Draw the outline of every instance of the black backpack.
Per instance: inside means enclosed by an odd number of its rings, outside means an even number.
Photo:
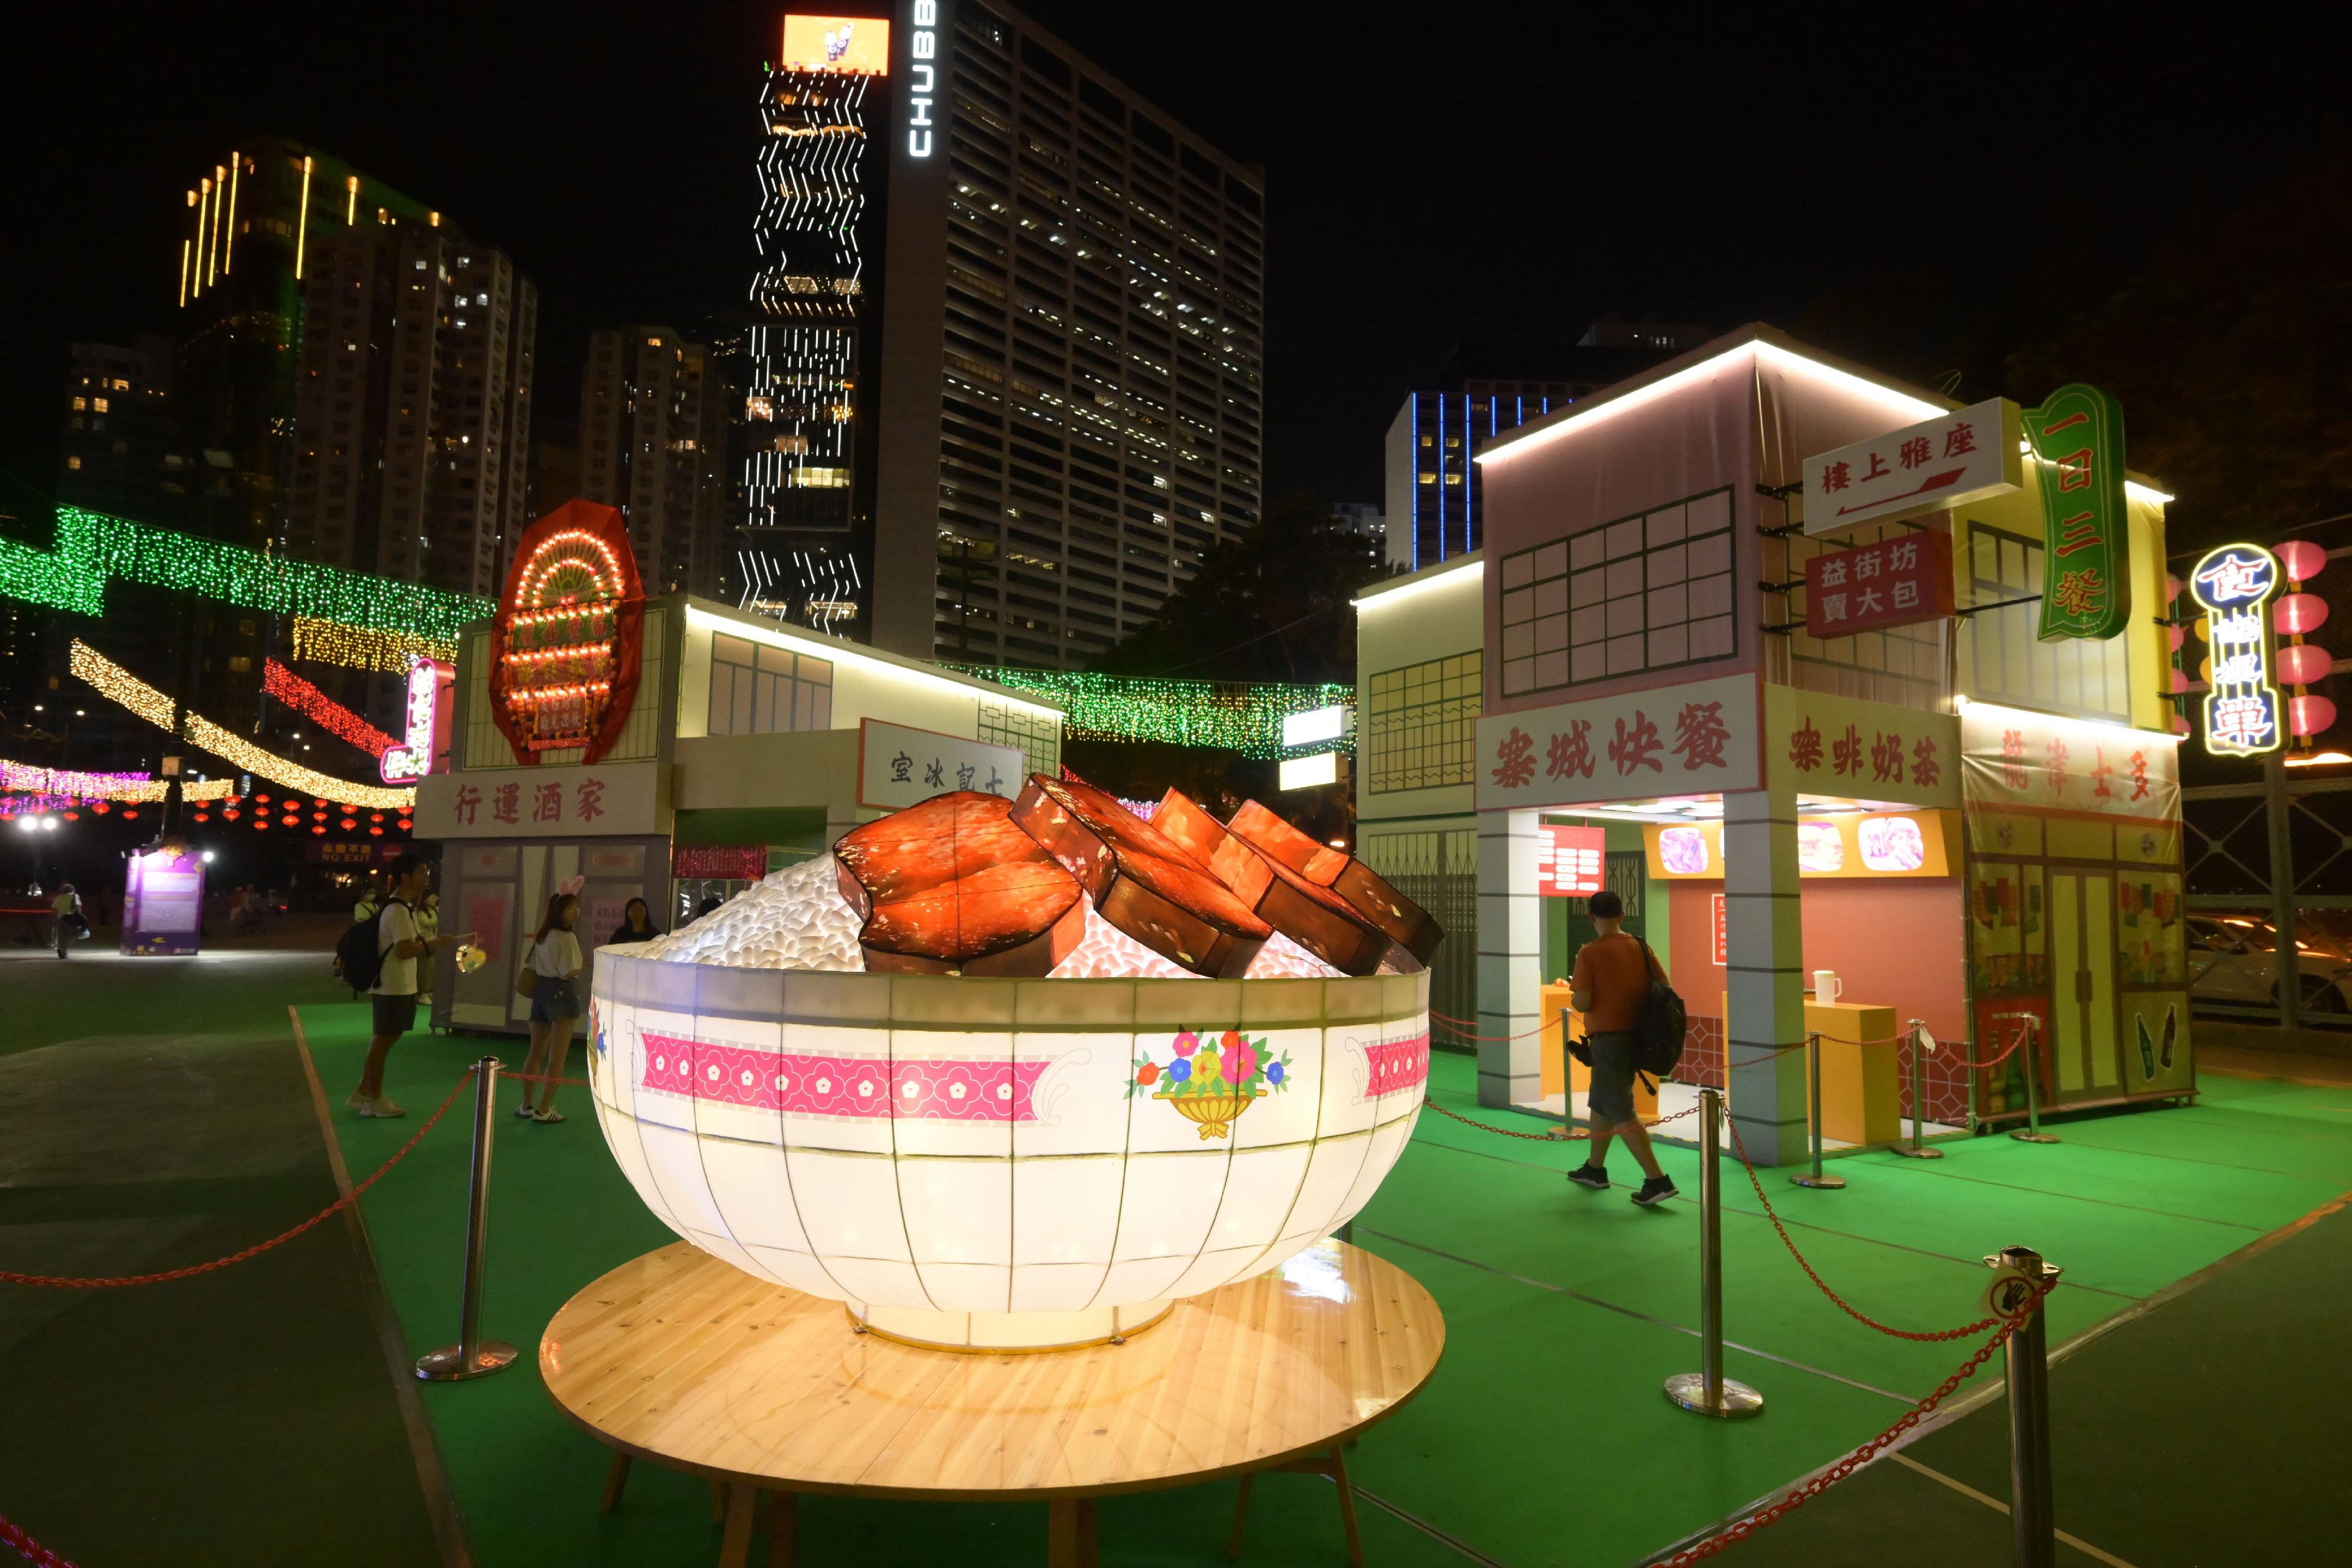
[[[1634,1064],[1637,1070],[1658,1079],[1667,1078],[1675,1071],[1685,1049],[1687,1021],[1686,1005],[1667,981],[1654,955],[1643,941],[1643,952],[1652,971],[1649,991],[1634,1024]]]
[[[382,910],[375,916],[354,923],[338,940],[335,949],[341,981],[356,992],[371,991],[381,977],[384,961],[392,949],[390,946],[377,946]],[[395,904],[408,908],[401,900],[387,899],[384,907]]]

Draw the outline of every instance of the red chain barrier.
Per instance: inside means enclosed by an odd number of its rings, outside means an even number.
[[[1504,1136],[1530,1141],[1576,1141],[1589,1139],[1589,1129],[1573,1125],[1543,1133],[1531,1133],[1502,1128],[1471,1119],[1425,1098],[1423,1104],[1429,1109],[1459,1123]],[[1659,1118],[1644,1125],[1654,1126],[1695,1113],[1700,1108],[1695,1105]]]
[[[1685,1568],[1784,1517],[1868,1462],[1916,1424],[2003,1346],[2012,1333],[2021,1328],[2050,1287],[2044,1285],[2030,1306],[2000,1322],[1999,1331],[1965,1363],[1888,1429],[1859,1447],[1841,1461],[1769,1505],[1666,1559],[1654,1560],[1653,1568]]]
[[[121,1287],[174,1281],[213,1271],[247,1260],[282,1245],[309,1231],[351,1204],[405,1157],[448,1110],[476,1074],[469,1067],[444,1102],[394,1155],[348,1194],[291,1228],[245,1249],[201,1264],[154,1273],[111,1277],[52,1277],[0,1270],[0,1283],[38,1287],[84,1289]]]
[[[4,1516],[0,1516],[0,1545],[15,1551],[38,1568],[76,1568],[71,1561],[45,1546]]]
[[[1755,1170],[1747,1155],[1737,1124],[1727,1117],[1738,1154],[1760,1203],[1785,1247],[1808,1278],[1827,1298],[1850,1316],[1878,1332],[1906,1341],[1927,1343],[1956,1340],[1981,1333],[2001,1320],[1991,1315],[1968,1325],[1945,1331],[1919,1332],[1901,1330],[1880,1322],[1848,1303],[1824,1282],[1795,1245],[1769,1200]]]
[[[1443,1026],[1441,1031],[1454,1039],[1488,1043],[1505,1043],[1535,1037],[1544,1033],[1548,1026],[1540,1025],[1535,1030],[1509,1036],[1488,1036],[1475,1033],[1456,1025],[1454,1021],[1433,1013],[1429,1015],[1434,1021]]]
[[[2022,1031],[2009,1045],[1990,1060],[1982,1061],[1978,1061],[1955,1054],[1954,1059],[1966,1068],[1981,1071],[1999,1066],[2016,1051],[2022,1043],[2025,1037]]]

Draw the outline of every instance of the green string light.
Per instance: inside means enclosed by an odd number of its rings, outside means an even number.
[[[1222,748],[1261,758],[1283,757],[1282,722],[1285,716],[1336,706],[1353,707],[1356,690],[1350,685],[1227,683],[1119,675],[1091,672],[1051,672],[1001,667],[946,665],[995,684],[1058,699],[1065,705],[1064,739],[1164,742],[1181,746]],[[1320,748],[1349,750],[1352,741],[1344,739]]]
[[[347,625],[450,643],[463,626],[492,612],[491,601],[325,566],[308,564],[169,532],[72,507],[57,507],[56,549],[46,552],[0,538],[0,594],[76,613],[103,615],[106,588],[116,580],[194,593],[246,609],[337,622]]]

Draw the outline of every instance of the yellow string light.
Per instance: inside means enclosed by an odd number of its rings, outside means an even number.
[[[168,781],[162,779],[126,780],[121,775],[52,769],[0,758],[0,788],[11,793],[128,803],[160,803],[164,798]],[[183,781],[183,800],[192,802],[208,802],[234,799],[238,789],[234,779],[202,781]]]
[[[223,758],[240,769],[316,798],[376,810],[413,810],[416,790],[344,781],[271,753],[191,711],[181,716],[176,730],[187,742]],[[173,701],[78,639],[70,646],[70,671],[105,696],[167,733],[175,732]]]
[[[330,620],[297,616],[293,622],[291,657],[298,661],[327,663],[352,668],[405,674],[415,654],[455,664],[457,653],[455,643],[442,643],[411,633],[379,631]]]

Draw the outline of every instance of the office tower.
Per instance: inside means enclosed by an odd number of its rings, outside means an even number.
[[[292,557],[487,597],[496,593],[509,545],[528,523],[536,290],[500,250],[470,240],[434,214],[418,224],[379,211],[319,237],[308,247],[301,297],[306,323],[299,351],[292,486],[286,511],[285,547]]]
[[[649,593],[684,590],[709,597],[719,591],[726,495],[720,469],[726,429],[717,366],[708,346],[686,341],[674,328],[643,325],[592,332],[582,395],[577,496],[621,509]]]
[[[887,18],[790,18],[761,100],[759,323],[747,330],[742,525],[737,574],[746,602],[925,658],[1059,668],[1080,665],[1153,615],[1211,549],[1258,520],[1261,506],[1264,182],[1013,9],[964,0],[902,0]]]
[[[142,333],[133,346],[73,343],[64,392],[63,443],[56,491],[59,501],[114,516],[173,527],[183,526],[194,465],[174,443],[172,399],[174,348],[168,339]]]
[[[1711,333],[1703,326],[1627,321],[1613,317],[1596,321],[1574,346],[1458,340],[1436,371],[1405,397],[1388,431],[1385,452],[1386,551],[1391,564],[1413,571],[1476,549],[1483,542],[1482,478],[1474,459],[1478,443],[1623,380],[1706,340]]]

